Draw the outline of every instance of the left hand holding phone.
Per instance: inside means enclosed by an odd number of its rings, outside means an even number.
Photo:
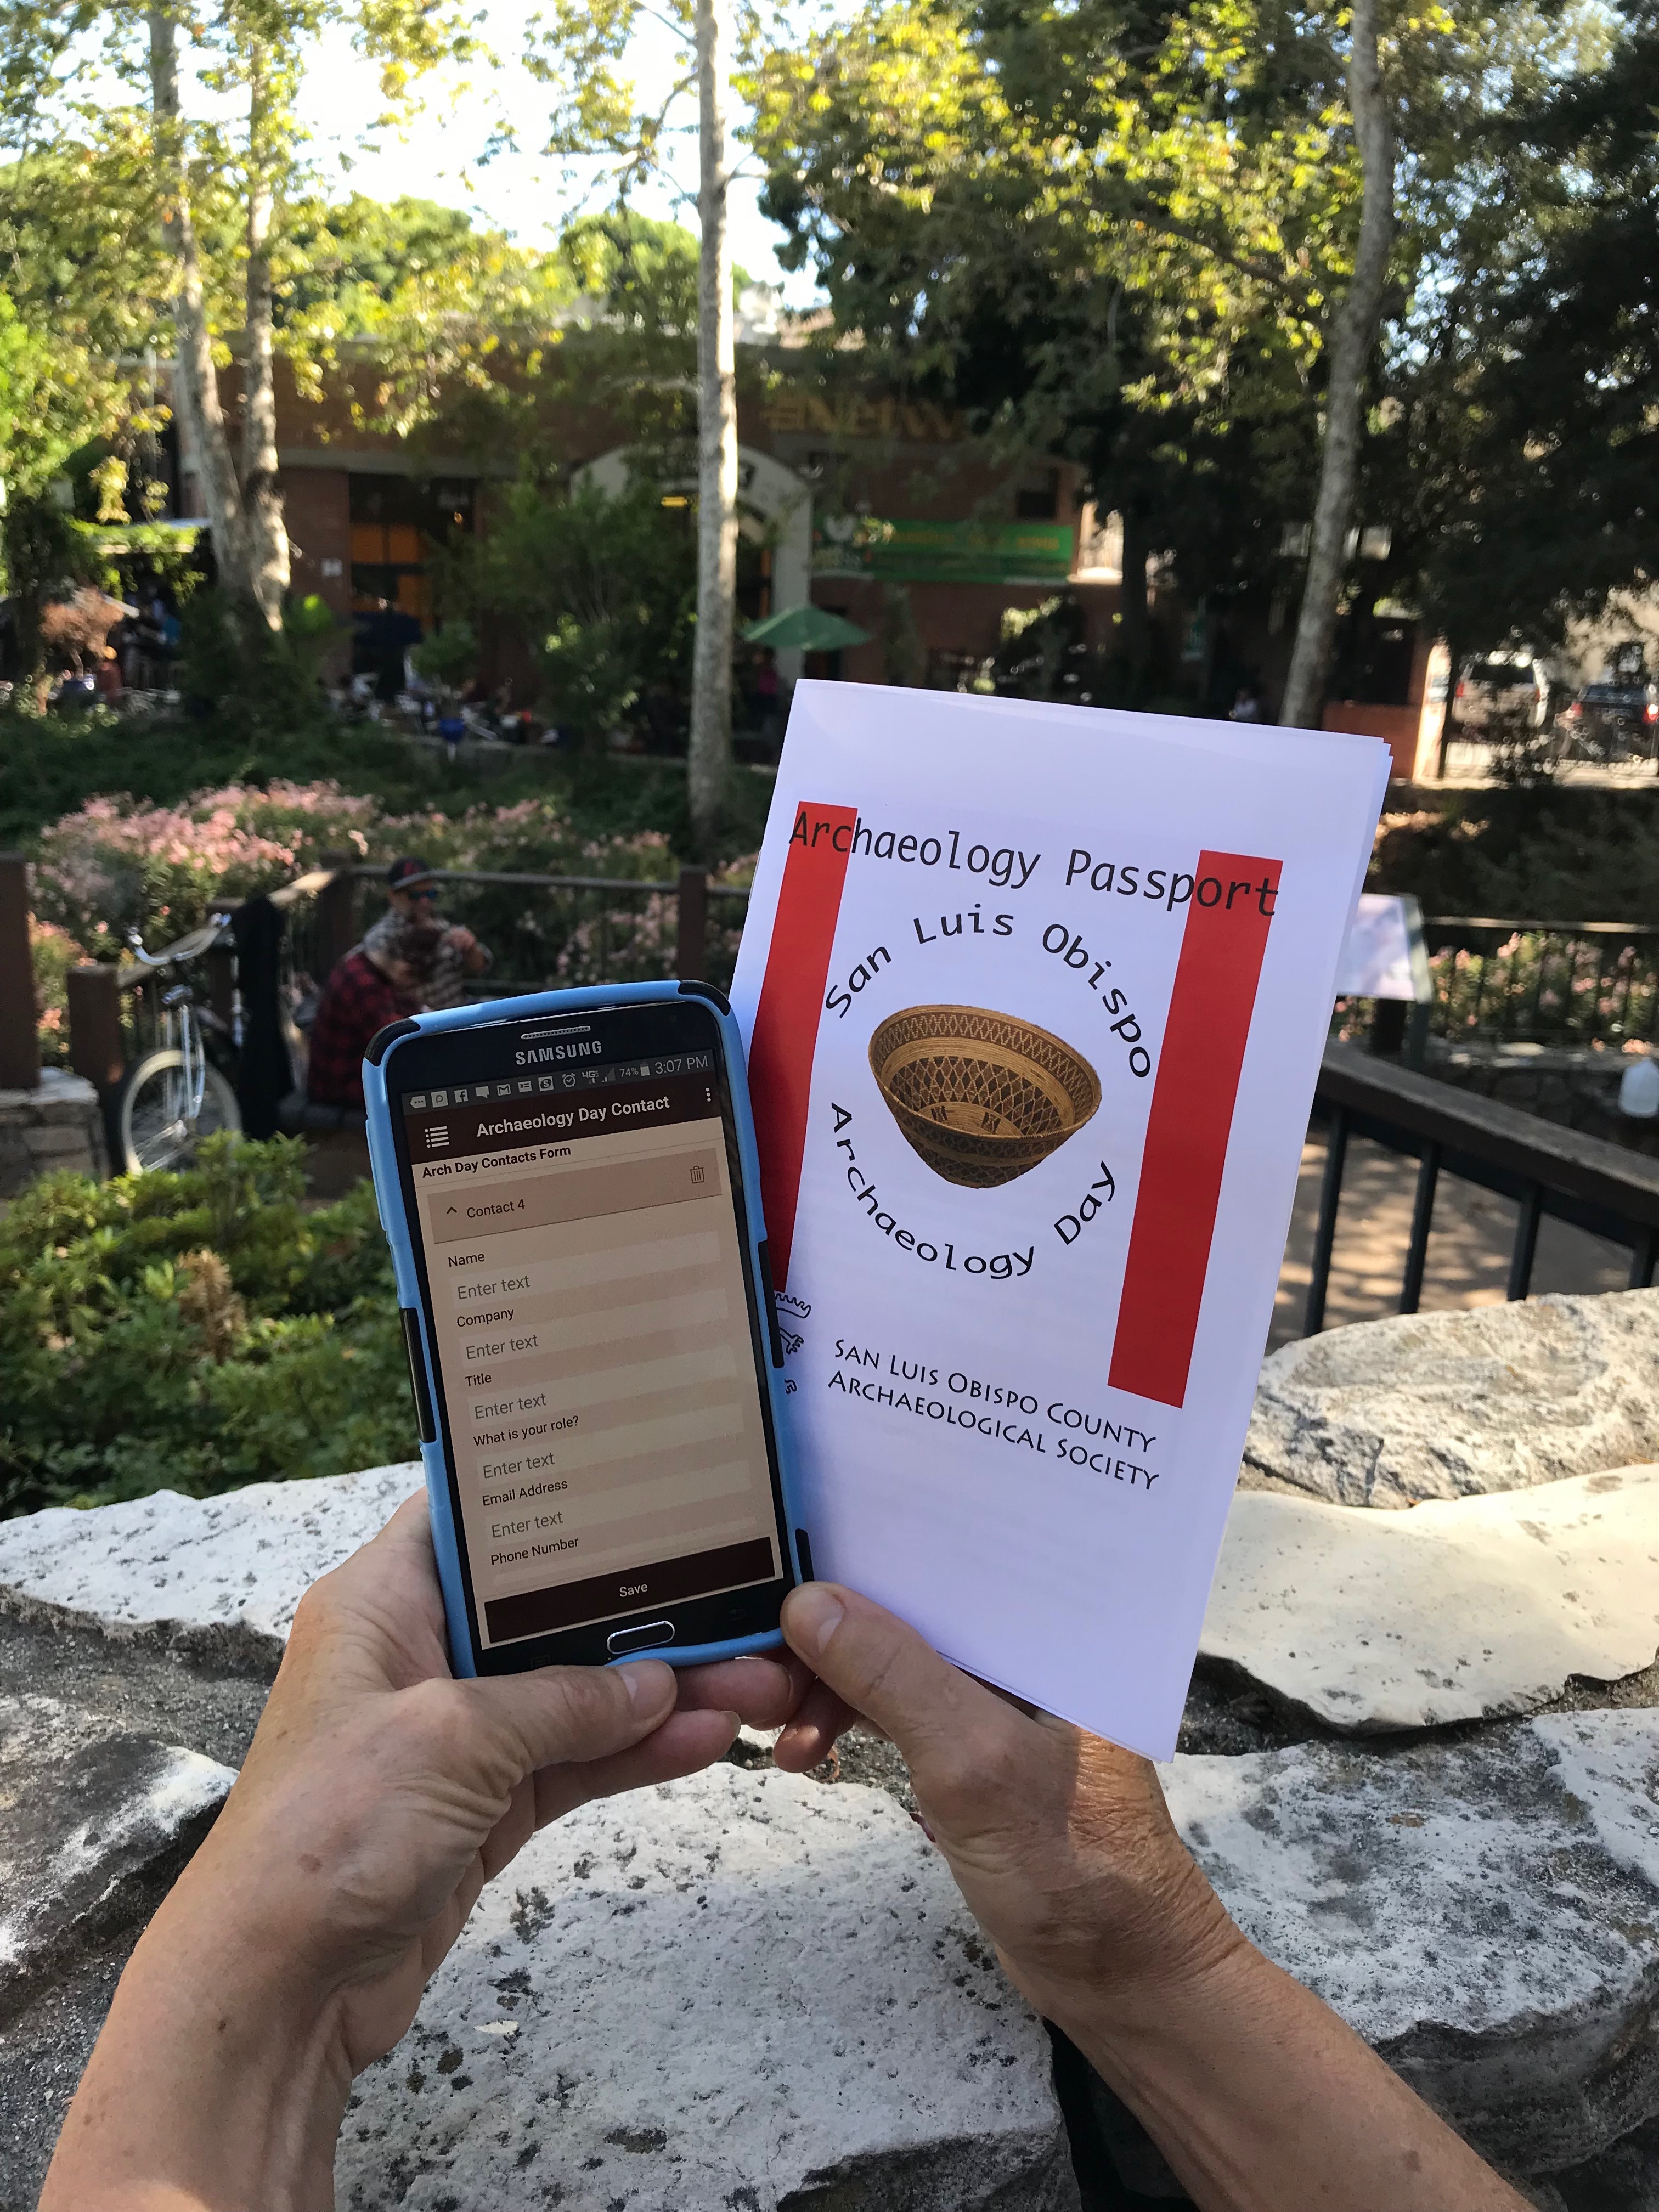
[[[425,1498],[408,1500],[378,1538],[313,1587],[298,1610],[285,1656],[241,1774],[212,1832],[139,1942],[70,2113],[41,2201],[42,2212],[255,2203],[270,2207],[331,2203],[333,2148],[353,2075],[397,2043],[412,2021],[425,1984],[459,1932],[483,1884],[507,1864],[536,1829],[588,1800],[688,1775],[720,1758],[741,1723],[776,1727],[793,1715],[811,1678],[798,1658],[741,1657],[678,1673],[650,1659],[613,1668],[556,1668],[465,1681],[451,1679]]]

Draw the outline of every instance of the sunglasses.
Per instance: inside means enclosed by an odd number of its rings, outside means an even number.
[[[438,890],[431,885],[411,890],[406,892],[406,896],[413,899],[436,902],[439,896]]]

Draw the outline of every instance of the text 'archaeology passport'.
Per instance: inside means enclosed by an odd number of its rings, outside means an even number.
[[[1155,1758],[1172,1753],[1264,1346],[1341,952],[1386,788],[1388,750],[1375,738],[807,681],[798,685],[732,991],[748,1046],[773,1269],[814,1567],[901,1613],[958,1664],[1060,1715]]]

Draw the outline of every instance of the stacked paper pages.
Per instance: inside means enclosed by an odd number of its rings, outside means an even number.
[[[1172,1752],[1265,1340],[1341,951],[1387,785],[1388,750],[1368,738],[828,684],[798,686],[732,994],[748,1043],[770,1243],[814,1565],[901,1612],[960,1665],[1152,1757]]]

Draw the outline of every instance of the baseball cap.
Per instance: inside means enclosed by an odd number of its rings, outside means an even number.
[[[414,881],[428,879],[433,872],[429,863],[405,855],[395,860],[387,869],[386,880],[389,887],[394,889],[401,888]]]

